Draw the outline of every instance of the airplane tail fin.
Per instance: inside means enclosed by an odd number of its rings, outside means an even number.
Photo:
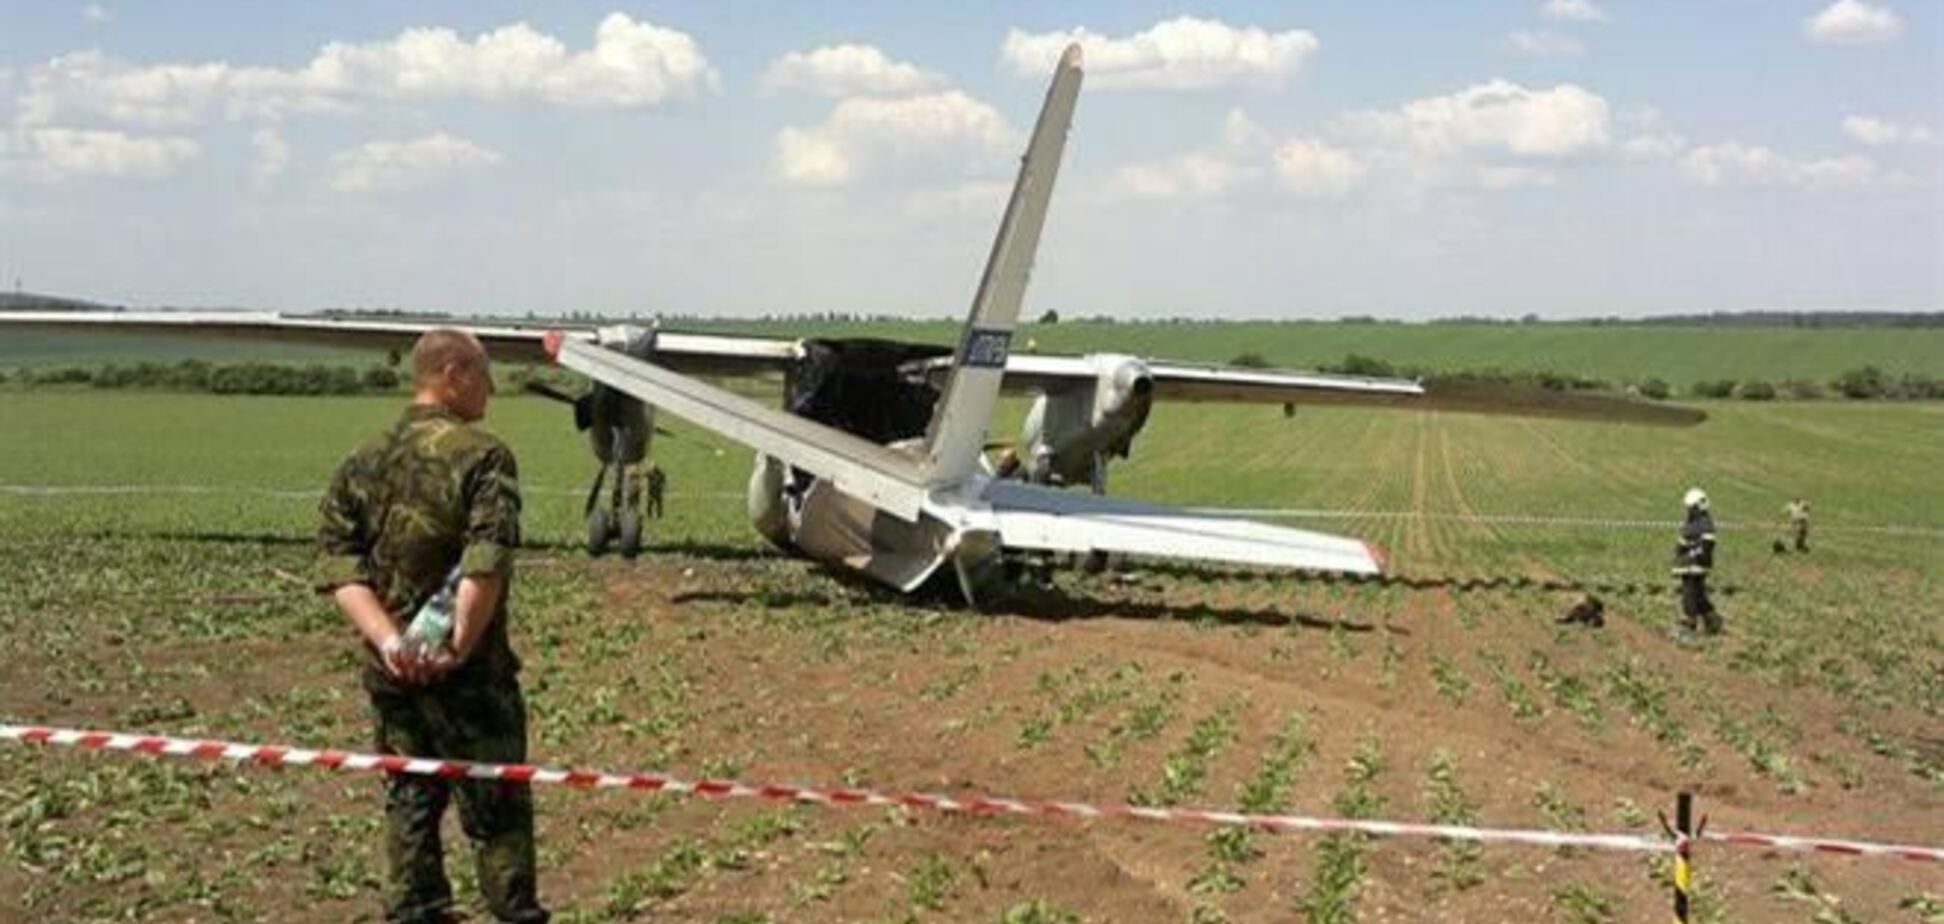
[[[990,421],[1004,374],[1010,342],[1032,266],[1082,79],[1082,58],[1079,44],[1069,46],[1062,56],[1045,99],[959,343],[952,368],[927,431],[923,457],[926,485],[933,488],[958,483],[974,471],[988,438]]]

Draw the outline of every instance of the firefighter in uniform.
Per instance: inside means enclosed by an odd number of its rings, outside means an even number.
[[[1687,632],[1699,631],[1712,635],[1721,632],[1722,622],[1708,596],[1707,579],[1714,563],[1716,535],[1708,497],[1704,491],[1697,487],[1688,490],[1684,497],[1686,516],[1679,532],[1679,539],[1675,548],[1673,573],[1679,578],[1682,616],[1681,627]]]
[[[349,456],[336,472],[320,508],[318,587],[330,593],[365,645],[362,685],[369,695],[380,753],[503,763],[525,762],[527,715],[508,634],[507,592],[519,531],[520,497],[514,456],[498,438],[477,426],[493,388],[486,353],[475,337],[455,329],[429,330],[413,349],[416,397],[397,422]],[[440,829],[447,804],[456,795],[462,828],[474,846],[479,888],[492,915],[503,922],[546,922],[550,914],[538,903],[531,795],[527,783],[395,774],[386,783],[386,921],[439,922],[455,920],[451,888],[445,874]],[[449,635],[434,644],[407,631],[410,621],[456,571],[459,576]]]

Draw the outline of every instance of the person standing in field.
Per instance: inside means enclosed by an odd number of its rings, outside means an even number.
[[[645,518],[650,488],[649,464],[644,460],[628,464],[624,470],[623,510],[640,512]]]
[[[471,333],[437,328],[422,335],[412,352],[416,396],[395,424],[351,454],[339,467],[320,506],[318,587],[331,595],[362,641],[366,657],[361,679],[370,699],[380,753],[501,763],[525,762],[527,711],[517,676],[520,666],[508,640],[507,595],[519,530],[521,502],[515,456],[498,438],[478,426],[493,390],[487,353]],[[527,783],[394,774],[386,780],[386,921],[441,922],[455,919],[452,894],[444,869],[440,827],[449,800],[457,795],[462,829],[474,845],[479,888],[493,917],[506,922],[546,922],[550,916],[538,901],[531,793]],[[413,616],[451,599],[449,630],[422,633]]]
[[[664,471],[656,463],[650,463],[647,476],[648,517],[660,520],[663,516],[663,507],[667,478]]]
[[[1793,536],[1793,544],[1795,551],[1805,553],[1809,551],[1807,540],[1809,529],[1809,504],[1800,497],[1796,497],[1784,507],[1783,513]]]
[[[1716,543],[1716,528],[1711,516],[1709,498],[1701,488],[1688,489],[1683,500],[1686,513],[1675,549],[1673,573],[1679,578],[1682,614],[1681,628],[1688,633],[1699,631],[1709,635],[1719,634],[1723,623],[1709,598],[1706,585],[1713,566]]]

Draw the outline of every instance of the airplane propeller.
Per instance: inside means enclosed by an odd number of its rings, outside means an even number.
[[[574,395],[544,381],[529,381],[525,387],[527,391],[553,400],[573,406],[577,431],[586,431],[593,424],[593,414],[592,405],[594,397],[592,392],[579,395]],[[658,425],[653,428],[657,436],[676,438],[676,433]]]

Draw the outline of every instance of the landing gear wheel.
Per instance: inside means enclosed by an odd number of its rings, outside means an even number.
[[[1107,552],[1096,550],[1086,554],[1082,561],[1081,567],[1085,573],[1093,575],[1101,574],[1107,570],[1109,560]]]
[[[587,551],[590,556],[598,557],[604,554],[613,538],[613,525],[607,510],[598,507],[589,512],[587,519]]]
[[[628,560],[636,559],[643,548],[643,518],[637,511],[628,510],[621,513],[619,520],[619,537],[618,550],[621,557]]]

